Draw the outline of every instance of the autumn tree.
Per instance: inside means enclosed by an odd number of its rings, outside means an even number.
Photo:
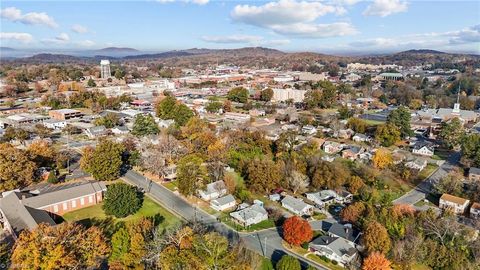
[[[399,129],[395,126],[391,124],[383,124],[377,126],[375,134],[375,139],[383,146],[388,147],[394,144],[398,141],[400,140],[401,133]]]
[[[358,192],[365,184],[362,179],[358,176],[354,175],[349,178],[347,182],[347,190],[353,194],[357,194]]]
[[[117,113],[110,112],[105,115],[105,116],[97,118],[94,122],[96,126],[104,126],[107,128],[112,128],[120,124],[120,119]]]
[[[463,137],[461,144],[462,154],[462,163],[465,163],[469,165],[474,166],[480,167],[480,134],[471,134]]]
[[[156,113],[159,118],[164,119],[173,119],[178,126],[184,126],[188,121],[194,115],[192,111],[186,105],[182,103],[177,101],[174,96],[168,95],[156,105]]]
[[[298,246],[311,240],[313,236],[313,232],[309,222],[297,216],[293,216],[287,219],[286,219],[283,225],[283,236],[286,241],[291,245]]]
[[[140,155],[140,163],[143,169],[159,177],[164,177],[168,173],[169,167],[175,163],[182,154],[184,154],[185,150],[177,139],[169,135],[164,135],[162,134],[155,139],[159,142],[153,145],[149,140],[141,143],[139,147]]]
[[[99,268],[106,257],[108,256],[110,249],[102,232],[98,227],[93,226],[87,229],[80,225],[73,223],[65,222],[56,226],[50,226],[46,224],[41,224],[35,229],[30,231],[26,230],[21,233],[15,244],[11,260],[13,265],[21,269],[76,269]]]
[[[342,221],[344,221],[349,223],[358,224],[357,222],[359,221],[360,217],[362,217],[366,209],[365,204],[362,202],[353,202],[355,203],[349,205],[343,209],[342,208],[341,215]]]
[[[158,134],[159,132],[159,128],[152,115],[148,114],[146,114],[148,115],[138,114],[135,118],[132,130],[132,134],[136,136],[142,136]]]
[[[331,163],[324,161],[319,161],[315,166],[311,168],[311,183],[313,187],[318,188],[323,188],[336,189],[342,186],[349,178],[348,171],[343,164],[336,162]]]
[[[269,102],[273,97],[274,93],[272,89],[270,88],[269,88],[262,90],[260,93],[260,100],[265,102]]]
[[[249,189],[260,192],[267,192],[277,187],[280,180],[281,175],[279,165],[269,159],[265,158],[263,159],[254,159],[249,162],[246,168],[245,178],[246,180],[245,182]]]
[[[194,194],[197,190],[205,185],[207,180],[207,171],[203,163],[203,159],[195,154],[190,154],[180,159],[177,166],[177,180],[178,184],[179,192],[184,195],[190,195]]]
[[[13,190],[11,189],[22,188],[30,184],[35,180],[34,176],[37,166],[34,161],[32,161],[26,151],[14,147],[10,144],[4,143],[0,143],[0,191]]]
[[[110,140],[102,140],[96,147],[93,151],[85,149],[84,155],[82,157],[81,163],[82,169],[91,174],[97,180],[103,181],[108,180],[112,180],[117,179],[120,175],[120,170],[123,164],[122,157],[125,150],[122,144],[114,142]]]
[[[222,108],[223,104],[219,101],[217,97],[211,97],[210,96],[209,101],[205,106],[205,110],[208,112],[213,113],[218,113]]]
[[[371,222],[367,224],[362,240],[363,245],[364,245],[366,250],[369,254],[376,251],[380,252],[384,254],[388,253],[391,247],[391,241],[387,231],[385,227],[381,224],[375,221],[371,221]]]
[[[413,132],[412,132],[410,123],[411,119],[411,114],[408,108],[404,106],[400,106],[399,108],[394,110],[390,112],[389,116],[387,118],[387,124],[391,124],[399,129],[402,138],[405,138],[413,135]]]
[[[463,129],[463,125],[461,122],[458,118],[453,118],[450,122],[446,122],[442,123],[442,127],[439,136],[445,146],[451,149],[452,149],[457,146],[460,145],[462,138],[465,134],[464,127]]]
[[[247,89],[242,87],[235,87],[230,90],[227,95],[228,100],[235,102],[244,103],[245,103],[248,101],[249,93]]]
[[[365,120],[358,118],[350,118],[347,123],[347,126],[353,130],[358,133],[365,133],[367,128],[367,123]]]
[[[373,252],[365,259],[363,263],[362,270],[391,270],[391,263],[382,253],[378,252]]]
[[[141,208],[142,204],[142,199],[138,192],[136,187],[123,183],[117,183],[109,185],[104,197],[103,204],[103,209],[107,215],[112,215],[118,218],[122,218],[135,213]]]
[[[277,262],[276,266],[276,270],[301,270],[301,265],[299,261],[294,257],[290,255],[283,255],[281,259]]]
[[[232,110],[232,102],[229,100],[225,100],[223,103],[222,107],[224,112],[231,112]]]
[[[383,148],[379,148],[375,153],[372,158],[372,162],[374,167],[381,170],[393,164],[393,158],[391,154],[387,149]]]

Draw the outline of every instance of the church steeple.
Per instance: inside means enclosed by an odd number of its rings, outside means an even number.
[[[459,84],[457,94],[457,100],[452,111],[452,113],[456,114],[460,114],[460,105],[459,101],[460,93],[460,82]]]

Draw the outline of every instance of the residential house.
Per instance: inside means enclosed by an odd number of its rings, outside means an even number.
[[[371,138],[368,136],[364,134],[358,133],[356,133],[352,138],[353,141],[358,142],[367,142],[371,141]]]
[[[297,215],[303,216],[304,215],[311,215],[313,208],[313,206],[305,203],[303,200],[295,198],[289,195],[287,195],[281,202],[283,207]]]
[[[469,171],[469,173],[468,177],[470,181],[480,181],[480,168],[472,167],[471,167]]]
[[[325,235],[316,238],[311,242],[309,244],[309,250],[320,256],[324,256],[328,258],[333,261],[336,261],[339,265],[343,267],[349,263],[353,260],[358,256],[358,251],[355,247],[351,242],[339,237],[334,237]]]
[[[271,194],[269,195],[269,199],[272,201],[280,201],[281,197],[279,193],[278,195],[277,193],[275,194]]]
[[[118,135],[127,134],[129,133],[129,129],[125,126],[116,126],[112,128],[111,127],[111,132],[114,134]]]
[[[317,133],[317,129],[314,126],[310,125],[306,125],[302,127],[301,132],[302,134],[307,135],[313,135]]]
[[[343,145],[339,143],[332,141],[325,141],[323,144],[322,148],[325,153],[330,154],[334,154],[339,152],[343,149]]]
[[[470,202],[468,199],[466,199],[451,195],[447,194],[443,194],[440,198],[439,203],[439,207],[442,209],[447,209],[451,210],[456,214],[461,214],[465,213],[465,211]]]
[[[355,245],[355,247],[357,247],[360,241],[361,232],[355,229],[350,225],[352,224],[344,224],[334,223],[327,229],[327,234],[332,237],[339,237],[344,239]]]
[[[335,191],[331,190],[322,190],[318,192],[308,193],[305,194],[305,195],[307,199],[313,202],[319,207],[325,207],[325,206],[335,202],[336,196],[337,198],[337,194]]]
[[[342,151],[342,157],[346,159],[355,160],[358,158],[360,157],[358,156],[366,150],[362,147],[356,146],[348,146],[347,148]]]
[[[471,218],[480,219],[480,203],[474,202],[476,203],[473,203],[470,209],[470,216]]]
[[[230,194],[227,195],[210,201],[210,207],[218,211],[223,211],[230,208],[234,207],[236,204],[235,197]]]
[[[428,156],[430,157],[434,155],[434,146],[427,142],[418,142],[413,146],[412,153],[419,155]]]
[[[106,135],[108,131],[105,126],[101,125],[102,126],[96,126],[89,128],[85,129],[84,131],[87,136],[92,139]]]
[[[342,188],[335,193],[337,194],[336,201],[338,203],[351,203],[353,200],[353,194]]]
[[[352,136],[356,133],[351,129],[340,129],[334,136],[341,139],[348,139],[352,138]]]
[[[218,181],[207,184],[207,185],[205,190],[199,190],[198,193],[201,198],[206,201],[209,201],[224,196],[227,192],[227,190],[225,184],[222,179]]]
[[[239,210],[232,213],[230,213],[230,216],[243,226],[248,226],[259,223],[263,221],[268,219],[268,214],[266,210],[265,210],[263,206],[257,204],[253,204],[253,205],[245,207]]]
[[[427,165],[427,160],[425,159],[420,158],[416,158],[416,159],[411,160],[405,163],[405,167],[415,170],[422,171]]]

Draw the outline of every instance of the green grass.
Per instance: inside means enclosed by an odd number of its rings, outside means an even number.
[[[332,270],[342,270],[346,269],[338,265],[334,265],[333,263],[324,261],[323,259],[318,256],[314,254],[310,254],[306,256],[307,258],[320,264]]]
[[[374,126],[380,125],[385,123],[385,122],[373,120],[363,119],[367,124],[367,125]]]
[[[272,228],[277,226],[275,224],[273,220],[274,219],[268,219],[261,222],[260,223],[251,225],[245,228],[241,225],[236,222],[230,217],[228,213],[224,213],[222,212],[220,216],[220,220],[227,225],[232,228],[238,231],[249,232],[260,230]]]
[[[319,213],[312,216],[315,220],[322,220],[327,218],[327,216],[323,213]]]
[[[438,167],[438,165],[434,164],[428,163],[426,168],[420,172],[416,178],[415,177],[414,184],[416,185],[422,181],[435,171]]]
[[[114,224],[122,222],[136,221],[143,217],[155,217],[159,224],[159,227],[166,228],[173,226],[179,223],[180,219],[159,205],[150,198],[145,196],[142,207],[135,214],[122,218],[116,218],[112,216],[107,216],[104,212],[102,208],[103,203],[98,204],[93,206],[66,213],[63,217],[64,220],[70,222],[77,222],[89,226],[93,224],[100,223],[111,220]]]
[[[169,182],[162,184],[167,188],[172,191],[176,191],[178,187],[177,188],[177,183],[176,181],[173,181]]]

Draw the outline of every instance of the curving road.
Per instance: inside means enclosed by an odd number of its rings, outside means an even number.
[[[306,259],[298,255],[292,253],[285,249],[282,244],[282,238],[279,229],[275,228],[249,233],[240,233],[220,222],[214,217],[190,204],[180,197],[161,185],[149,180],[142,175],[130,169],[123,177],[126,181],[143,189],[152,197],[160,203],[167,209],[173,212],[187,221],[197,221],[227,237],[232,242],[237,244],[240,240],[250,249],[274,261],[278,261],[284,254],[289,254],[299,259],[304,268],[308,265],[314,266],[318,269],[329,270],[329,269],[312,261]],[[312,224],[315,229],[319,224]]]

